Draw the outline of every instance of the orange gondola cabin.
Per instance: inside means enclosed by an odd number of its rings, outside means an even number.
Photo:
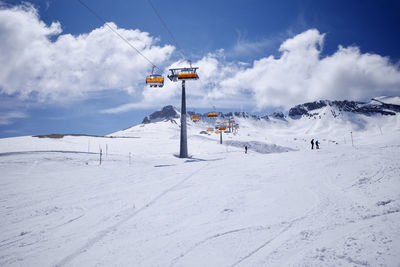
[[[202,116],[195,115],[191,116],[191,119],[194,121],[198,121],[202,118],[200,117]]]
[[[197,73],[186,72],[188,73],[183,72],[183,73],[178,74],[178,80],[185,80],[198,79],[198,77]]]
[[[197,72],[198,67],[188,67],[186,68],[180,68],[170,69],[170,75],[168,75],[168,77],[171,81],[175,81],[182,80],[182,81],[189,80],[195,80],[199,79]]]
[[[147,84],[151,87],[163,87],[164,83],[164,77],[161,75],[155,74],[153,74],[146,77],[146,84]]]

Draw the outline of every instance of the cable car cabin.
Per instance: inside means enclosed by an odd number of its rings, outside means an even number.
[[[218,113],[208,113],[208,117],[218,117]]]
[[[214,131],[214,129],[212,128],[208,128],[207,131]]]
[[[197,73],[189,72],[185,73],[185,72],[178,74],[178,80],[187,80],[198,79],[198,77]]]
[[[197,121],[201,119],[201,117],[197,115],[193,115],[192,117],[191,115],[191,119],[194,121]]]
[[[217,134],[222,132],[218,130],[214,132]]]
[[[230,131],[229,130],[225,130],[224,133],[230,133]]]
[[[180,68],[170,69],[170,73],[168,76],[168,77],[170,80],[175,82],[179,80],[196,80],[200,78],[196,72],[198,68],[199,67],[188,67],[186,68]]]
[[[226,127],[220,127],[217,129],[222,130],[226,130]]]
[[[160,75],[154,74],[152,74],[146,78],[146,84],[147,84],[151,87],[163,87],[164,83],[164,77]]]
[[[230,125],[226,127],[231,128],[233,127]]]

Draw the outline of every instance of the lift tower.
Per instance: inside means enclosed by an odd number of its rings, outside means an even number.
[[[187,138],[186,113],[186,103],[185,80],[196,80],[199,78],[196,72],[199,67],[189,67],[187,68],[179,68],[169,69],[171,75],[167,75],[170,80],[176,82],[180,80],[182,81],[182,88],[181,111],[181,125],[180,146],[180,158],[188,158]]]

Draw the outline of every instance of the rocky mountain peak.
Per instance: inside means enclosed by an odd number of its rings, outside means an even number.
[[[180,118],[180,114],[176,108],[171,105],[169,105],[164,107],[159,111],[154,112],[148,116],[147,116],[143,119],[142,124],[147,124],[152,122],[156,122],[165,120],[172,119]]]
[[[284,120],[286,116],[285,116],[283,112],[277,111],[279,112],[274,112],[269,116],[276,119],[279,119]]]

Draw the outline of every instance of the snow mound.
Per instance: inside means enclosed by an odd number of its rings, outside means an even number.
[[[248,149],[260,153],[264,154],[275,153],[280,153],[284,152],[295,151],[296,150],[288,147],[281,146],[274,144],[269,144],[262,142],[256,141],[252,141],[244,142],[246,141],[241,141],[227,140],[229,141],[225,141],[225,144],[230,146],[243,148],[246,144],[248,148]]]

